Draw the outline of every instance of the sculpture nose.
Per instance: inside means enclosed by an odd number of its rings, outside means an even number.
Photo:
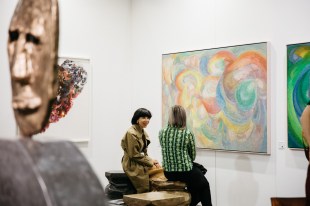
[[[23,52],[21,53],[16,54],[16,58],[14,62],[14,65],[12,66],[11,75],[14,80],[17,81],[24,83],[29,83],[32,71],[32,70],[29,64],[28,66],[27,63],[26,54]]]
[[[32,73],[32,68],[31,61],[28,62],[27,55],[28,55],[27,48],[27,39],[25,35],[17,30],[14,30],[9,32],[10,37],[9,42],[9,55],[12,57],[11,62],[12,62],[11,69],[11,76],[14,81],[18,81],[24,83],[30,82],[30,78]]]

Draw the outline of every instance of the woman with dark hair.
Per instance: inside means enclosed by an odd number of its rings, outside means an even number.
[[[191,195],[191,201],[190,206],[196,206],[200,201],[202,204],[202,206],[212,206],[210,190],[209,183],[208,181],[200,169],[195,165],[193,165],[196,155],[196,150],[194,136],[190,130],[186,128],[186,114],[185,110],[182,106],[176,105],[171,108],[169,115],[168,126],[160,131],[159,138],[162,150],[163,163],[164,173],[167,179],[171,181],[181,181],[187,183],[187,188]]]
[[[306,205],[309,206],[310,206],[310,171],[309,152],[310,134],[310,100],[307,104],[307,105],[303,111],[303,112],[300,119],[302,128],[302,139],[303,137],[305,155],[308,161],[308,166],[306,182],[305,186],[306,196]]]
[[[131,122],[132,126],[128,129],[121,142],[121,146],[124,151],[124,154],[122,160],[122,166],[124,171],[129,178],[138,193],[142,193],[150,191],[149,181],[149,177],[148,170],[154,166],[159,167],[158,161],[153,159],[148,156],[147,152],[147,148],[150,143],[149,135],[145,132],[144,128],[146,128],[152,116],[151,112],[145,108],[141,108],[136,110],[132,118]]]

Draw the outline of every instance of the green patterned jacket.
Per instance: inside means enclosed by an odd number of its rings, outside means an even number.
[[[162,161],[162,165],[165,171],[170,172],[183,172],[192,170],[193,165],[193,161],[195,160],[196,155],[195,142],[194,135],[187,129],[183,129],[175,127],[168,126],[159,132],[159,140],[161,145],[163,162]]]

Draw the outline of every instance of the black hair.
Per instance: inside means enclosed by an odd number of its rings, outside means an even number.
[[[132,125],[137,124],[137,120],[141,117],[149,117],[147,118],[151,119],[152,115],[150,111],[144,108],[140,108],[136,110],[132,118],[131,123]]]

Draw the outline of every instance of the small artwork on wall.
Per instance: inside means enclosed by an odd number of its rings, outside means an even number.
[[[302,134],[302,130],[300,120],[301,115],[308,102],[310,99],[309,93],[310,91],[310,42],[306,43],[293,44],[287,45],[287,103],[288,137],[288,148],[296,148],[298,149],[303,148]]]
[[[42,131],[42,132],[34,136],[34,139],[43,140],[50,138],[57,140],[69,140],[78,143],[88,143],[91,136],[91,97],[91,67],[90,60],[85,58],[63,57],[59,57],[58,60],[59,69],[58,73],[59,85],[57,99],[54,103],[53,102],[51,115],[49,119],[49,123]]]
[[[162,55],[162,119],[163,126],[167,125],[169,108],[176,104],[181,105],[186,109],[187,115],[187,126],[194,134],[196,138],[196,146],[200,148],[229,151],[257,153],[262,154],[270,154],[270,142],[268,128],[268,101],[268,85],[267,42],[257,43],[201,50],[172,53]]]

